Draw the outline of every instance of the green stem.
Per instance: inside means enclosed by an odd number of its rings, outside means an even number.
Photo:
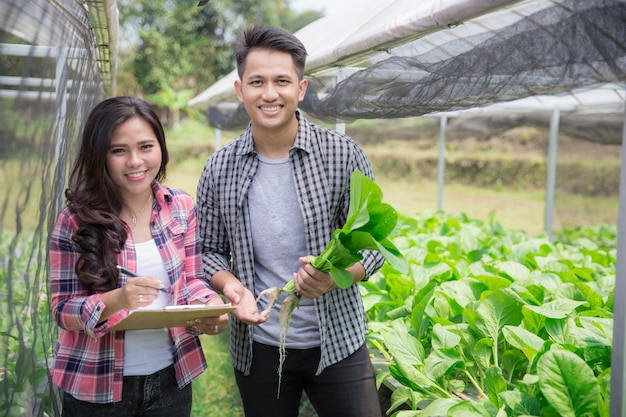
[[[443,388],[438,384],[434,381],[433,382],[432,386],[443,396],[437,396],[436,394],[432,393],[430,394],[438,398],[448,398],[452,397],[452,396],[447,390]]]
[[[323,272],[330,272],[324,269],[324,267],[327,261],[328,255],[327,251],[324,251],[323,253],[316,257],[310,257],[309,261],[312,266],[316,269]]]
[[[393,358],[392,357],[385,348],[379,341],[375,340],[370,340],[373,346],[381,352],[386,359],[387,361],[392,362]]]
[[[479,384],[467,370],[464,370],[464,372],[467,377],[479,393],[480,396],[487,399],[488,397],[481,388]]]

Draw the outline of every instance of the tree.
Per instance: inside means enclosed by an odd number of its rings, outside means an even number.
[[[175,90],[167,85],[163,85],[161,90],[159,93],[146,95],[145,100],[159,107],[168,109],[168,116],[165,121],[165,123],[171,124],[173,128],[177,128],[180,121],[180,113],[182,111],[196,118],[201,117],[193,109],[189,108],[188,103],[195,93],[192,89],[187,89]]]
[[[164,84],[175,90],[190,89],[199,93],[235,68],[235,64],[232,45],[237,36],[244,28],[256,23],[260,0],[211,0],[199,8],[197,0],[120,0],[118,4],[122,29],[128,41],[127,47],[137,47],[137,54],[124,54],[133,57],[131,68],[134,76],[145,94],[156,94],[163,91]],[[298,29],[298,24],[303,25],[319,17],[316,13],[296,14],[289,8],[288,0],[263,0],[262,7],[264,24],[282,27],[293,32]]]

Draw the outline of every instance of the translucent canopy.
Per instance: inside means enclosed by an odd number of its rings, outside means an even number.
[[[623,106],[626,74],[626,0],[529,0],[516,2],[499,0],[484,1],[468,0],[388,0],[364,0],[361,7],[346,14],[325,17],[308,25],[295,34],[306,46],[309,55],[305,72],[310,85],[300,109],[315,117],[327,121],[369,118],[397,118],[468,109],[540,95],[574,96],[564,100],[585,107],[580,98],[591,100],[596,107],[605,98],[607,106]],[[233,86],[238,74],[234,71],[189,101],[208,112],[211,125],[225,129],[240,129],[248,123],[248,117],[236,99]],[[600,86],[602,99],[596,93],[586,94]],[[608,84],[613,92],[605,95]]]
[[[84,68],[86,62],[95,66],[95,71],[101,74],[104,89],[108,95],[115,95],[115,79],[117,67],[117,54],[119,30],[117,0],[87,0],[79,2],[39,0],[20,1],[0,0],[0,26],[2,30],[20,39],[24,45],[31,45],[30,56],[56,57],[64,50],[70,66],[82,73],[87,72]],[[0,55],[11,55],[15,49],[21,54],[19,47],[4,44],[0,49]]]

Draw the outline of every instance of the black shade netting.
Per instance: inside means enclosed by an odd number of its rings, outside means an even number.
[[[538,95],[569,93],[573,90],[609,83],[624,83],[626,79],[626,2],[618,0],[563,0],[547,2],[537,9],[536,2],[519,2],[512,6],[431,34],[418,34],[397,46],[353,60],[334,73],[325,68],[323,72],[306,74],[310,85],[300,108],[315,118],[331,122],[340,119],[348,122],[358,119],[382,119],[418,116],[438,112],[466,109]],[[210,108],[209,117],[211,125],[224,129],[239,129],[245,127],[248,119],[242,116],[241,105],[236,113]]]
[[[59,415],[59,395],[51,386],[48,370],[57,336],[55,324],[49,309],[47,270],[47,239],[62,206],[69,161],[75,152],[82,123],[91,108],[105,96],[105,78],[110,81],[111,71],[102,61],[102,50],[94,33],[106,26],[106,21],[99,21],[97,11],[108,2],[77,2],[72,0],[0,1],[0,295],[0,416],[28,416]]]

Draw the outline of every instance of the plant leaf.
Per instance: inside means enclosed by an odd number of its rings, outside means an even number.
[[[524,307],[547,318],[560,319],[564,318],[571,313],[578,307],[586,304],[586,302],[567,299],[559,299],[543,304],[540,306],[536,306],[528,305]]]
[[[437,416],[448,416],[448,410],[456,404],[460,404],[461,400],[456,398],[444,398],[442,399],[436,399],[429,404],[421,411],[419,415],[420,417]]]
[[[509,344],[523,352],[527,359],[532,359],[537,352],[541,349],[544,343],[544,340],[538,336],[519,326],[504,326],[502,330],[503,335]]]
[[[597,411],[599,394],[599,385],[591,368],[577,355],[569,351],[556,349],[545,352],[538,361],[537,370],[540,389],[547,400],[561,416],[568,417],[582,416]]]
[[[504,291],[500,290],[493,293],[483,300],[478,308],[477,313],[476,327],[486,336],[492,339],[497,344],[501,330],[506,325],[511,325],[516,326],[520,324],[523,317],[521,312],[522,304],[518,299]]]
[[[340,233],[339,238],[344,246],[354,253],[363,250],[375,250],[379,251],[390,265],[402,273],[406,273],[408,269],[408,265],[405,259],[393,243],[388,239],[376,240],[370,233],[362,231],[354,231],[349,234]]]
[[[488,403],[482,402],[477,402],[471,401],[465,400],[467,401],[462,401],[453,406],[448,409],[448,415],[452,416],[475,417],[493,417],[493,406],[491,409],[487,409]]]
[[[344,226],[345,231],[348,232],[364,225],[369,221],[368,206],[371,197],[373,203],[382,201],[382,192],[376,184],[359,170],[352,171],[350,182],[350,196],[349,209],[346,223]]]
[[[368,210],[367,199],[363,204],[355,208],[353,214],[349,215],[344,226],[340,229],[345,233],[350,233],[350,232],[366,225],[370,220],[370,214]],[[351,196],[351,203],[353,200]]]
[[[361,250],[378,250],[388,262],[395,268],[404,273],[408,270],[408,264],[398,249],[387,237],[396,227],[398,214],[395,209],[382,201],[382,192],[376,183],[356,169],[351,175],[350,182],[350,199],[347,219],[343,227],[334,231],[332,238],[323,252],[312,261],[311,265],[322,272],[330,272],[336,284],[341,288],[346,288],[352,285],[353,279],[348,279],[348,273],[346,269],[362,259]]]
[[[541,407],[538,400],[525,392],[515,391],[511,391],[500,392],[500,397],[508,408],[510,408],[515,416],[539,416],[541,411]]]
[[[502,404],[502,400],[499,396],[499,394],[507,390],[507,384],[502,375],[502,370],[497,366],[492,366],[487,369],[485,374],[484,381],[485,386],[487,395],[490,401],[495,408],[500,408]]]
[[[368,205],[367,209],[368,211],[369,219],[366,224],[353,229],[367,232],[371,234],[377,241],[387,237],[395,228],[397,223],[397,212],[393,207],[386,203],[379,203],[376,205]]]
[[[450,348],[454,348],[461,342],[461,337],[457,334],[448,330],[447,328],[439,324],[434,324],[432,331],[432,337],[431,346],[435,349]]]
[[[354,282],[354,277],[351,273],[344,269],[336,268],[331,264],[330,274],[335,282],[338,286],[343,289],[349,288]]]
[[[450,348],[441,348],[432,351],[425,361],[426,369],[427,374],[434,380],[439,380],[440,378],[449,374],[455,369],[463,367],[464,363],[463,357],[461,355],[456,349]]]

